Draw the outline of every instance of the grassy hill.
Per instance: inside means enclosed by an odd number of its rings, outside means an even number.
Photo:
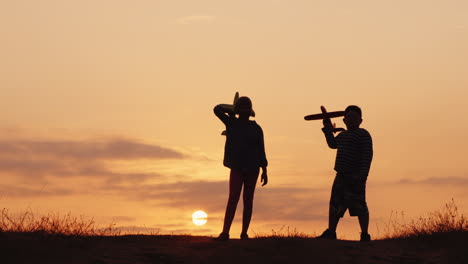
[[[388,226],[387,234],[380,239],[369,242],[338,240],[334,241],[312,238],[297,231],[260,236],[246,241],[235,239],[223,242],[215,241],[210,237],[203,236],[143,235],[123,235],[111,225],[105,229],[95,227],[92,219],[72,217],[69,213],[65,216],[53,215],[43,216],[37,219],[29,212],[14,218],[5,210],[0,212],[0,264],[37,263],[57,264],[88,263],[96,264],[147,263],[231,263],[235,264],[262,263],[371,263],[379,264],[394,263],[468,263],[468,223],[452,201],[442,209],[407,223],[401,223],[391,220]]]
[[[310,238],[294,238],[266,237],[253,239],[245,241],[235,239],[223,242],[213,241],[211,237],[193,236],[165,236],[143,235],[105,236],[73,236],[51,235],[36,233],[17,233],[5,232],[0,235],[0,262],[4,264],[23,263],[92,263],[96,264],[113,263],[232,263],[240,264],[255,263],[386,263],[468,263],[468,256],[466,248],[468,244],[468,232],[456,232],[432,235],[422,237],[379,240],[364,243],[353,241],[333,241]]]

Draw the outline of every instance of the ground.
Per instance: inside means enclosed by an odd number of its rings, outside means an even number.
[[[273,237],[257,238],[246,241],[235,239],[223,242],[213,241],[211,237],[195,236],[154,236],[138,235],[103,237],[72,237],[32,233],[0,233],[0,263],[4,264],[23,263],[46,263],[50,264],[59,263],[90,263],[94,264],[117,263],[231,263],[241,264],[256,263],[372,263],[380,264],[387,263],[468,263],[468,232],[461,232],[406,239],[399,239],[379,240],[363,243],[355,241],[331,241],[312,238],[279,238]]]

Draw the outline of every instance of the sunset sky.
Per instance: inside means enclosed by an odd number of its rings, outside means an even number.
[[[257,186],[250,234],[269,233],[284,226],[311,234],[320,233],[327,227],[328,203],[334,174],[333,167],[336,152],[327,147],[319,121],[304,121],[304,115],[320,112],[321,104],[331,111],[342,110],[352,103],[363,109],[363,126],[371,133],[374,143],[374,158],[368,180],[367,197],[371,215],[370,234],[382,235],[393,211],[404,212],[406,220],[439,209],[453,198],[462,212],[468,213],[468,139],[468,0],[434,1],[430,0],[290,1],[279,0],[231,1],[209,0],[75,0],[6,0],[0,2],[0,207],[15,213],[30,210],[38,215],[53,212],[93,217],[104,225],[111,223],[135,231],[158,230],[163,233],[217,235],[221,230],[228,189],[229,170],[222,165],[225,137],[219,135],[225,128],[212,112],[217,103],[231,103],[236,91],[252,99],[257,121],[264,130],[270,182],[266,187]],[[346,215],[338,228],[338,237],[357,240],[360,231],[357,219]],[[191,223],[191,214],[199,209],[208,213],[208,223],[200,227]],[[241,202],[232,229],[233,238],[240,233]],[[336,118],[337,126],[344,126],[341,118]]]

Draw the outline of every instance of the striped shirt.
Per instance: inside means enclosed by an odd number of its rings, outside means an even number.
[[[360,128],[351,131],[347,130],[343,131],[335,137],[331,129],[322,128],[326,138],[329,147],[337,150],[335,165],[334,169],[339,173],[348,174],[358,174],[361,176],[368,176],[373,155],[372,137],[367,130]]]
[[[258,169],[260,167],[266,167],[268,163],[265,152],[263,129],[254,121],[248,120],[244,121],[240,120],[233,115],[227,115],[221,106],[217,106],[213,109],[215,114],[226,126],[226,139],[224,157],[223,163],[226,167],[237,170],[245,171]]]

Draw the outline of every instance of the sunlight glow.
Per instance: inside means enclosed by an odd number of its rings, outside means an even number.
[[[195,212],[192,215],[192,219],[194,224],[198,226],[201,226],[207,223],[207,214],[203,211],[200,210]]]

